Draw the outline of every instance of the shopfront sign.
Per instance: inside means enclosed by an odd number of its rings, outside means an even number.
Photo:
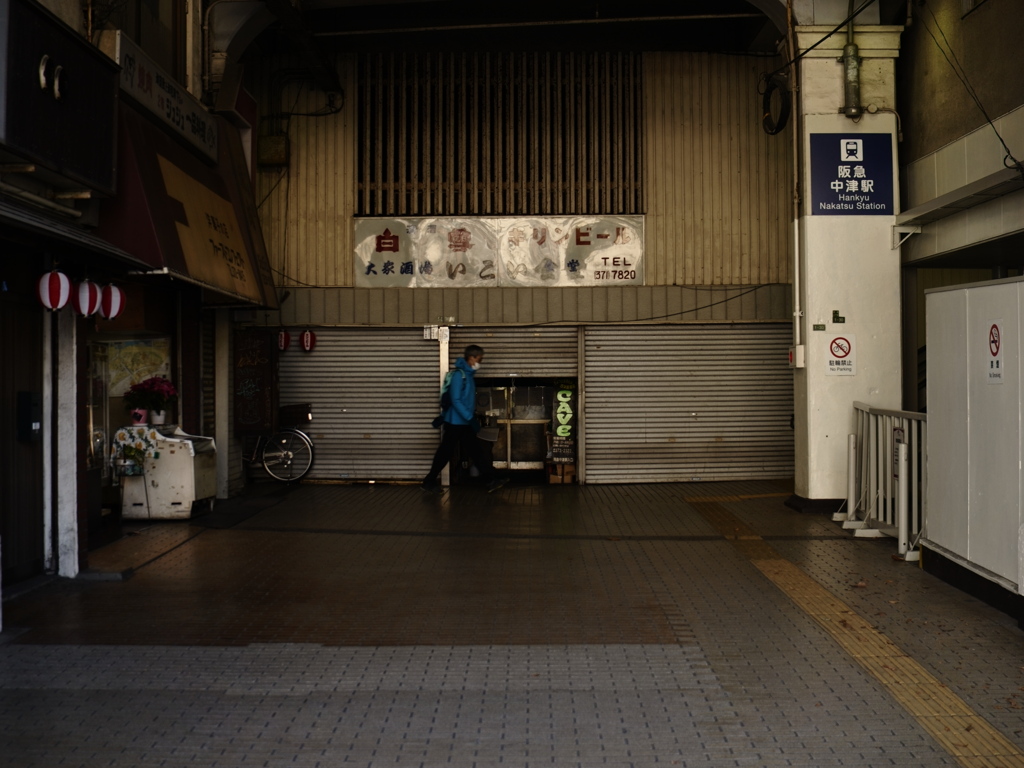
[[[241,229],[232,202],[196,180],[165,157],[157,155],[168,196],[180,203],[185,213],[184,220],[175,222],[181,247],[190,277],[198,281],[230,292],[258,303],[261,299],[260,287],[254,275]]]
[[[218,134],[216,122],[201,103],[145,54],[139,46],[119,31],[104,31],[101,41],[101,48],[121,66],[120,89],[153,115],[173,133],[179,136],[215,162],[218,156]]]
[[[557,463],[576,463],[576,432],[578,424],[575,383],[566,383],[556,387],[553,407],[552,430],[552,462]]]
[[[356,220],[355,286],[379,288],[583,287],[644,284],[644,221],[642,216],[591,216],[587,217],[538,217],[366,218]]]
[[[826,134],[811,134],[812,215],[894,215],[892,135],[887,133],[875,134],[830,133]]]

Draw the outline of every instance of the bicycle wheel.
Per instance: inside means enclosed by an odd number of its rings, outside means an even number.
[[[313,444],[309,437],[297,430],[284,430],[270,437],[263,448],[262,457],[263,466],[271,477],[282,482],[296,482],[307,474],[311,467],[313,459]]]

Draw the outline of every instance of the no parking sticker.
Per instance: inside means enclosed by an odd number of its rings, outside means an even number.
[[[827,362],[826,375],[847,376],[856,375],[855,352],[855,338],[851,333],[843,336],[836,336],[828,337]]]
[[[987,331],[987,342],[986,349],[983,355],[986,365],[986,383],[991,384],[1002,384],[1004,380],[1003,355],[1002,320],[995,320],[985,324]]]

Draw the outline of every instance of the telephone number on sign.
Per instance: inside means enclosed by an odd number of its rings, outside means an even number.
[[[632,280],[636,279],[636,270],[595,270],[594,275],[596,280]]]

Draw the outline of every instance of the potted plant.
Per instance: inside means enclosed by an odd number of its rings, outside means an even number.
[[[124,399],[131,412],[133,423],[147,423],[160,424],[164,423],[166,408],[177,400],[178,393],[172,382],[163,376],[154,376],[132,385],[124,395]]]
[[[135,426],[120,428],[115,434],[112,450],[112,457],[118,474],[122,476],[142,475],[147,457],[159,458],[159,453],[155,450],[156,446],[155,441],[158,437],[158,433],[150,428],[143,426]]]

